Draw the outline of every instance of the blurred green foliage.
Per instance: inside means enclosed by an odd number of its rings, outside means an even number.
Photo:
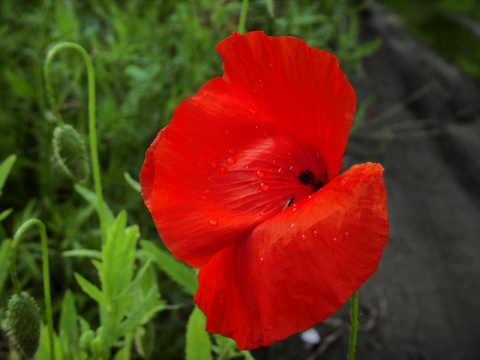
[[[410,31],[422,41],[432,47],[448,60],[461,69],[464,73],[473,78],[480,79],[480,6],[479,0],[425,0],[420,2],[413,0],[380,0],[387,6],[401,15]]]

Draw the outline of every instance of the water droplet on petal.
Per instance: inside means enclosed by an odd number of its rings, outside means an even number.
[[[228,151],[230,155],[232,155],[236,152],[232,149],[229,149]]]
[[[291,165],[293,166],[290,166],[289,170],[296,174],[300,173],[299,172],[299,167],[295,165]]]
[[[209,221],[209,224],[213,226],[214,226],[218,225],[218,221],[213,219]]]
[[[319,236],[319,234],[317,230],[314,230],[313,233],[313,237],[318,238]]]
[[[262,265],[263,263],[264,258],[262,256],[259,260],[259,265]]]
[[[344,233],[344,238],[348,240],[350,238],[350,234],[348,231]]]
[[[237,162],[237,158],[233,157],[229,157],[231,158],[228,158],[226,162],[228,164],[226,165],[231,165],[236,163]]]
[[[293,223],[289,226],[292,228],[296,227],[295,226],[295,223]]]
[[[257,170],[256,176],[259,178],[263,178],[265,174],[263,174],[265,173],[259,170],[258,172]]]
[[[218,163],[214,162],[212,162],[211,165],[212,168],[215,169],[218,167]]]
[[[335,237],[333,239],[334,242],[337,242],[338,239]]]
[[[220,169],[220,174],[223,175],[226,173],[227,169],[225,166],[221,166]]]
[[[304,234],[301,235],[301,240],[305,241],[307,238],[308,237]]]
[[[266,191],[270,189],[270,186],[269,185],[262,182],[260,185],[260,191]]]

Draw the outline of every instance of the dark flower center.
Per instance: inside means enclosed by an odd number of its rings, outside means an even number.
[[[310,170],[305,170],[300,173],[297,177],[302,184],[304,185],[308,185],[312,186],[314,192],[315,192],[322,188],[324,184],[322,180],[317,180],[314,175]]]

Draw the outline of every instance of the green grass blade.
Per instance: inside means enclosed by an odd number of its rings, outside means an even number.
[[[16,160],[17,156],[13,154],[6,158],[0,165],[0,195],[2,194],[2,190],[8,176]]]
[[[94,192],[90,190],[85,187],[78,184],[75,184],[74,188],[85,200],[96,208],[97,208],[97,196]],[[105,213],[106,216],[107,228],[110,227],[114,220],[114,216],[113,213],[106,202],[103,202],[103,209]]]
[[[6,210],[1,212],[0,215],[0,222],[1,222],[13,212],[13,209],[8,209]]]
[[[7,239],[8,240],[4,240],[0,248],[0,293],[3,293],[3,289],[4,285],[9,273],[8,265],[9,263],[8,259],[9,259],[11,240]]]
[[[87,249],[76,249],[72,250],[65,251],[61,254],[65,257],[83,257],[95,259],[100,260],[102,255],[100,251]]]
[[[141,187],[139,182],[132,178],[130,174],[128,172],[124,172],[124,177],[127,182],[133,189],[139,193],[141,192]]]

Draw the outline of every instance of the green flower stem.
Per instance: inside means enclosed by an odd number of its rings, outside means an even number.
[[[242,34],[245,33],[246,22],[248,6],[248,0],[243,0],[242,3],[242,5],[240,17],[238,28],[238,33]]]
[[[63,124],[54,95],[51,83],[50,68],[51,62],[55,54],[62,49],[71,49],[79,52],[82,56],[86,64],[88,79],[88,99],[89,135],[91,155],[92,166],[95,188],[97,199],[97,209],[100,221],[102,237],[102,243],[106,242],[107,235],[106,218],[103,205],[103,197],[101,183],[97,146],[96,125],[95,111],[96,109],[95,82],[95,78],[93,64],[89,55],[83,47],[75,43],[69,42],[64,42],[54,46],[47,54],[45,66],[45,78],[48,98],[58,123],[61,127]]]
[[[354,360],[357,340],[358,322],[358,292],[356,292],[351,296],[350,303],[351,323],[350,327],[350,331],[349,346],[348,351],[347,360]]]
[[[16,254],[18,245],[21,241],[22,237],[26,230],[32,226],[36,226],[39,231],[41,239],[42,255],[42,268],[44,288],[44,300],[45,304],[47,325],[49,334],[49,338],[51,358],[53,360],[55,359],[54,342],[54,334],[50,285],[50,278],[48,252],[48,241],[45,226],[39,219],[28,219],[17,231],[11,244],[10,259],[10,272],[12,280],[14,284],[17,295],[20,295],[21,291],[17,274],[16,263]]]

